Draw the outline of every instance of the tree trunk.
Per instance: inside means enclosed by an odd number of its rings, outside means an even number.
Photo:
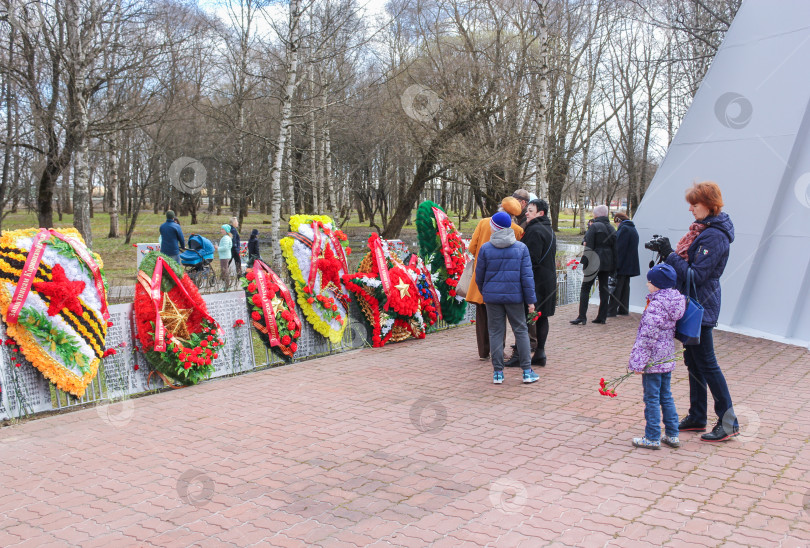
[[[119,223],[120,201],[120,192],[119,171],[120,169],[118,152],[118,140],[115,134],[110,141],[109,145],[110,163],[110,178],[107,186],[107,190],[110,194],[108,203],[110,218],[110,230],[107,238],[118,238],[120,235]]]
[[[280,211],[282,198],[280,181],[287,137],[290,129],[292,117],[292,103],[295,90],[298,84],[297,76],[298,60],[300,10],[300,0],[290,0],[289,39],[286,45],[286,74],[284,92],[282,100],[278,148],[272,163],[271,180],[271,244],[273,264],[277,266],[281,264],[279,246]]]
[[[79,135],[74,156],[74,165],[73,188],[74,216],[73,225],[80,232],[88,247],[92,248],[92,232],[90,218],[91,199],[89,185],[90,180],[88,162],[88,148],[86,136]]]

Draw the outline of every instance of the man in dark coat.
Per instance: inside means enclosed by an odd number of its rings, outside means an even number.
[[[185,251],[184,235],[180,226],[176,221],[175,214],[171,209],[166,212],[166,222],[160,225],[159,229],[161,240],[161,252],[170,257],[179,263],[181,250]]]
[[[569,322],[575,325],[580,324],[584,325],[587,321],[586,315],[590,293],[595,279],[598,277],[600,302],[597,317],[592,323],[605,324],[607,315],[609,295],[608,290],[608,279],[611,273],[615,270],[617,262],[616,251],[616,231],[611,225],[608,216],[609,211],[607,206],[599,205],[594,208],[594,222],[588,229],[585,236],[585,251],[581,260],[585,276],[581,289],[579,313],[578,318]]]
[[[504,381],[503,367],[504,337],[507,319],[512,327],[523,372],[523,383],[535,383],[539,378],[531,367],[531,353],[524,305],[528,305],[529,312],[533,311],[536,300],[530,257],[527,247],[516,239],[511,225],[512,219],[506,212],[498,212],[490,218],[492,233],[490,241],[481,246],[476,262],[475,271],[476,280],[487,308],[491,355],[494,372],[493,377],[493,384],[500,384]]]
[[[613,317],[619,315],[629,315],[630,278],[640,275],[640,269],[638,252],[639,236],[634,224],[626,214],[619,212],[614,214],[614,222],[617,226],[616,237],[617,266],[615,278],[616,286],[610,298],[608,317]]]
[[[546,366],[545,345],[549,331],[549,317],[554,315],[556,307],[557,295],[556,266],[556,240],[548,213],[548,203],[541,199],[536,199],[529,202],[526,213],[528,222],[522,242],[527,246],[530,255],[534,280],[536,298],[535,311],[542,313],[536,323],[537,335],[537,346],[531,361],[532,365]],[[513,356],[513,360],[517,360],[517,356]],[[506,365],[511,366],[511,362]]]

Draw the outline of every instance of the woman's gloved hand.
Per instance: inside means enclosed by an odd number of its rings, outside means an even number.
[[[660,237],[658,239],[659,255],[664,259],[670,255],[673,251],[670,241],[668,237]]]

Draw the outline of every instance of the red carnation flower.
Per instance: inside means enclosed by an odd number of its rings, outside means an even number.
[[[255,278],[255,273],[252,271],[251,271],[246,274],[246,279],[249,281],[253,281]]]
[[[307,299],[307,301],[309,304],[313,304],[315,300],[315,299],[311,297]]]
[[[284,346],[290,345],[291,341],[291,338],[287,335],[286,335],[282,337],[281,342]]]
[[[257,291],[256,290],[256,286],[255,283],[249,283],[247,287],[248,291],[253,292]]]
[[[259,306],[263,305],[262,304],[262,300],[260,295],[258,294],[254,294],[251,299],[254,305]]]
[[[258,311],[253,311],[251,314],[252,319],[255,321],[260,321],[262,316],[261,315]]]
[[[139,370],[139,365],[137,364],[134,365],[134,369],[135,371]]]
[[[345,250],[346,254],[349,255],[353,252],[352,251],[351,247],[346,247]]]
[[[294,337],[296,338],[300,337],[300,330],[296,330],[294,333]]]
[[[200,344],[203,348],[208,346],[208,341],[206,340],[202,340],[200,343]]]
[[[295,353],[297,350],[297,343],[293,342],[291,342],[289,346],[292,352]]]
[[[214,352],[213,354],[213,358],[216,359],[218,358],[218,352]]]

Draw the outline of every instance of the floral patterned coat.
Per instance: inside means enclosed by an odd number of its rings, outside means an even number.
[[[630,371],[650,373],[664,373],[671,372],[675,367],[675,360],[650,367],[645,371],[647,365],[655,362],[662,361],[674,356],[675,349],[674,338],[676,322],[682,317],[686,309],[686,298],[674,288],[660,290],[648,296],[648,304],[642,316],[635,343],[631,352],[628,368]]]

